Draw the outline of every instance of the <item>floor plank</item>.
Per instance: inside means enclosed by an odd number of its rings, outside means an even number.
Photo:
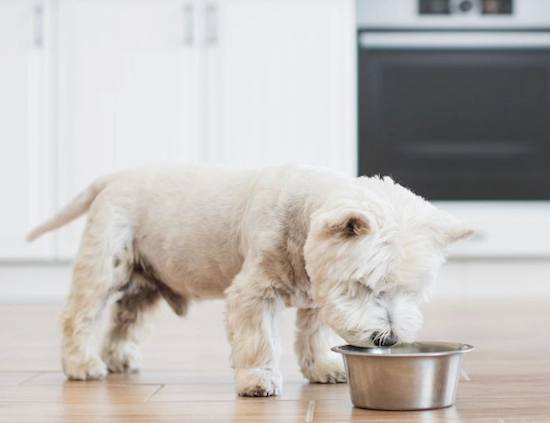
[[[41,376],[41,373],[33,372],[0,372],[0,388],[6,386],[12,386],[22,384]]]
[[[49,386],[43,385],[32,386],[30,385],[20,385],[12,387],[0,387],[0,397],[3,402],[9,402],[13,403],[20,402],[26,403],[47,402],[69,404],[94,403],[104,402],[125,404],[134,403],[142,403],[152,397],[154,393],[158,391],[161,385],[116,385],[99,381],[88,381],[84,382],[66,381],[63,384]]]
[[[152,398],[151,401],[177,401],[181,402],[188,401],[256,401],[255,398],[236,398],[233,384],[220,384],[202,385],[188,384],[186,385],[167,385]],[[331,400],[348,400],[348,388],[346,384],[310,384],[305,381],[301,383],[285,383],[281,396],[266,399],[273,401],[286,401],[305,400],[303,401],[330,399]]]

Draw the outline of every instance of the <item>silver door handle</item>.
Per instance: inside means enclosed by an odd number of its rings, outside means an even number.
[[[44,41],[44,8],[43,4],[35,4],[34,9],[33,38],[33,43],[35,47],[39,48],[43,47]]]
[[[535,49],[550,49],[550,33],[525,33],[491,32],[466,32],[446,33],[430,32],[386,33],[364,32],[359,35],[359,46],[364,49],[455,49],[524,49],[528,48]]]
[[[218,36],[217,7],[216,3],[209,2],[206,4],[205,15],[205,23],[206,39],[206,43],[210,45],[216,44],[218,41]]]
[[[185,46],[189,46],[193,44],[194,40],[194,10],[193,3],[188,2],[183,7],[183,43]]]

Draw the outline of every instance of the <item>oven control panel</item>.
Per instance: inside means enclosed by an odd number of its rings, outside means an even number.
[[[419,0],[419,14],[422,15],[507,15],[512,15],[513,11],[513,0]]]

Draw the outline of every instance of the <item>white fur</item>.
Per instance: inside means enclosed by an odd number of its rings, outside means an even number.
[[[354,178],[329,170],[305,166],[289,166],[257,170],[236,171],[207,166],[136,169],[98,179],[61,212],[28,235],[30,240],[61,226],[89,210],[88,222],[75,263],[72,289],[63,316],[63,363],[66,374],[73,379],[103,378],[108,368],[112,371],[137,371],[142,358],[137,347],[147,316],[163,297],[179,315],[184,315],[192,298],[226,297],[226,322],[238,394],[250,396],[278,395],[282,390],[282,380],[278,365],[280,351],[277,318],[284,306],[298,306],[296,351],[303,375],[313,382],[330,383],[346,381],[342,361],[329,350],[334,343],[332,329],[351,344],[366,345],[395,338],[397,342],[412,342],[422,321],[418,306],[430,292],[445,256],[446,245],[471,233],[453,218],[387,178]],[[113,306],[111,327],[100,349],[98,320],[112,296],[121,297]]]

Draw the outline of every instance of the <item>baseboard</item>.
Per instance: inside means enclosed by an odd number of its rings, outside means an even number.
[[[62,301],[68,294],[70,287],[72,268],[71,264],[41,264],[32,263],[28,264],[0,264],[0,301],[5,302],[52,302]]]

